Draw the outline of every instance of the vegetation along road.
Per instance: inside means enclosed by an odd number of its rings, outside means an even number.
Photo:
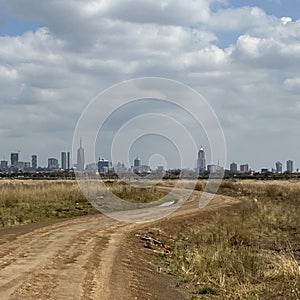
[[[197,183],[196,189],[185,203],[177,211],[163,219],[146,223],[122,223],[94,211],[80,196],[76,196],[75,183],[64,182],[75,190],[71,200],[66,192],[64,200],[52,192],[53,202],[44,195],[47,188],[58,190],[60,195],[64,195],[64,189],[59,189],[60,183],[29,183],[31,192],[35,189],[43,203],[26,196],[27,184],[16,182],[10,189],[15,191],[16,208],[5,193],[7,183],[4,183],[1,204],[1,220],[4,228],[0,232],[0,299],[102,299],[106,300],[149,299],[300,299],[300,249],[299,214],[300,184],[296,182],[276,182],[224,181],[219,192],[205,209],[199,209],[199,199],[203,192],[204,182]],[[171,189],[172,181],[165,181],[158,188],[158,197]],[[148,216],[148,209],[131,212],[132,217],[139,219]],[[181,188],[174,191],[178,196],[183,195],[190,186],[190,182],[182,182]],[[128,190],[126,186],[126,193],[137,194],[137,190]],[[163,206],[158,210],[158,214],[167,208]],[[13,226],[16,222],[29,224]],[[36,212],[27,219],[28,212]],[[54,202],[57,209],[49,208]],[[115,190],[121,195],[123,190]],[[41,216],[37,220],[35,214]]]

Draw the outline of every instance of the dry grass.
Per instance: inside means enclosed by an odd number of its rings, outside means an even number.
[[[0,185],[0,227],[7,227],[16,225],[62,218],[66,218],[84,215],[97,212],[82,193],[76,181],[68,180],[47,180],[43,181],[35,180],[1,180]],[[107,181],[107,187],[115,194],[125,200],[140,203],[149,203],[159,199],[165,194],[153,188],[141,188],[130,186],[118,181]],[[97,196],[98,191],[105,194],[105,190],[99,181],[93,181],[92,185],[87,182],[88,191],[86,196],[90,199]]]
[[[184,228],[173,229],[165,242],[171,246],[171,254],[160,256],[159,265],[163,264],[164,271],[174,275],[179,279],[179,284],[183,285],[191,291],[192,299],[300,299],[300,230],[300,182],[264,182],[242,181],[237,182],[225,181],[221,186],[220,193],[240,198],[241,204],[210,216],[205,221],[197,219],[189,221]],[[157,235],[158,240],[167,238]],[[202,189],[202,182],[198,184]]]
[[[171,254],[161,254],[159,264],[165,271],[174,275],[179,279],[179,284],[184,285],[190,289],[193,299],[300,299],[300,270],[299,266],[300,250],[300,182],[282,182],[224,181],[218,193],[238,197],[242,203],[218,213],[211,214],[204,220],[198,218],[187,220],[185,226],[177,227],[172,225],[172,229],[169,235],[163,237],[170,246]],[[96,212],[82,194],[76,181],[19,181],[0,181],[0,226],[5,227],[14,225],[60,218],[71,217]],[[143,189],[126,185],[119,182],[108,182],[109,188],[120,197],[131,201],[144,203],[154,201],[160,198],[163,194],[154,188]],[[200,181],[196,184],[196,190],[203,190],[206,182]],[[183,187],[190,188],[194,185],[187,181],[178,182]],[[175,181],[165,181],[164,185],[174,186]],[[158,232],[157,239],[162,238]]]
[[[122,199],[130,202],[139,203],[150,203],[156,201],[157,201],[162,198],[166,195],[166,192],[160,191],[154,186],[150,187],[140,187],[127,184],[123,182],[117,181],[108,181],[107,180],[106,185],[114,194]]]
[[[15,180],[10,181],[6,180],[4,181],[0,181],[0,188],[1,192],[0,197],[0,227],[6,227],[15,225],[35,222],[40,221],[84,215],[95,211],[82,194],[76,182],[76,181],[57,180],[51,181],[23,181]]]

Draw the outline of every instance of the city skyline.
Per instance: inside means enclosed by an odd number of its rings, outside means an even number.
[[[121,163],[123,167],[132,168],[137,171],[142,167],[147,169],[150,163],[142,165],[142,159],[137,155],[131,164],[127,166],[124,162],[117,161],[111,162],[100,156],[99,155],[99,160],[85,162],[84,145],[83,147],[82,138],[80,138],[79,145],[77,152],[76,163],[71,163],[71,151],[64,151],[60,152],[60,161],[57,157],[53,156],[47,158],[47,164],[43,166],[38,164],[38,154],[31,154],[31,161],[22,161],[20,158],[20,151],[10,153],[10,161],[1,159],[0,171],[4,165],[5,168],[12,167],[17,167],[18,161],[28,168],[35,168],[34,163],[39,168],[58,169],[71,170],[73,167],[79,171],[83,171],[88,166],[102,162],[100,169],[104,167],[108,167],[108,163],[111,163],[113,167]],[[269,167],[263,166],[257,169],[252,168],[250,164],[245,161],[240,163],[235,161],[227,162],[225,169],[234,173],[236,172],[245,173],[252,171],[260,172],[268,170],[269,172],[282,173],[286,171],[291,173],[299,170],[294,161],[289,159],[285,161],[275,161],[273,165]],[[214,162],[206,163],[206,152],[202,145],[197,153],[197,157],[195,160],[195,167],[191,168],[183,166],[183,169],[197,170],[200,175],[209,170],[214,170],[213,173],[219,168],[219,163]],[[157,163],[156,168],[162,167]],[[282,167],[286,164],[286,168]],[[171,167],[169,169],[177,169]]]

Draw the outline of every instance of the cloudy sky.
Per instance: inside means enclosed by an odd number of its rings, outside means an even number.
[[[105,89],[124,80],[147,76],[164,77],[177,80],[190,86],[204,96],[216,113],[224,130],[228,152],[227,157],[228,162],[249,163],[252,168],[272,167],[278,159],[284,162],[291,158],[300,168],[300,140],[297,135],[300,127],[300,2],[292,0],[255,0],[251,1],[227,0],[53,0],[46,1],[34,0],[0,0],[0,100],[1,108],[0,131],[0,156],[9,159],[9,152],[21,150],[21,160],[30,160],[31,154],[38,153],[41,165],[46,164],[46,158],[50,156],[58,157],[61,150],[71,150],[74,130],[79,117],[90,100]]]

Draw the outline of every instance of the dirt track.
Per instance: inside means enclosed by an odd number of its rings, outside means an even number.
[[[185,295],[179,290],[163,275],[155,272],[151,266],[142,259],[143,248],[138,255],[134,250],[134,245],[127,238],[129,234],[145,226],[145,224],[130,224],[118,222],[100,214],[41,225],[19,227],[1,231],[0,242],[0,299],[99,299],[103,300],[156,299],[184,299]],[[193,197],[177,211],[167,218],[167,222],[177,222],[192,215],[199,214],[198,202],[199,194],[195,193]],[[217,196],[202,212],[233,204],[235,200],[221,196]]]

